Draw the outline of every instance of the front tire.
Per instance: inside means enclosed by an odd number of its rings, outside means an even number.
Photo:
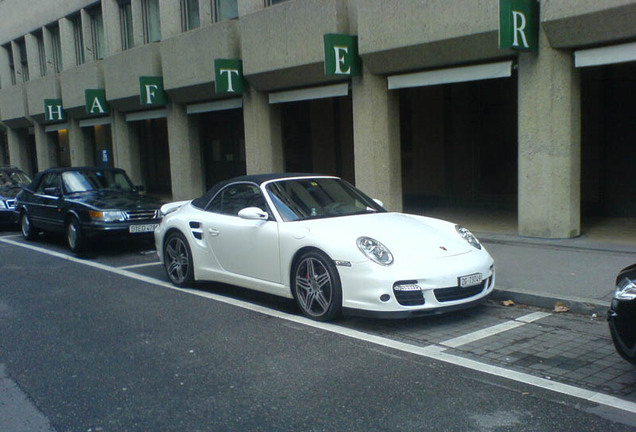
[[[173,284],[180,287],[192,286],[195,282],[194,275],[194,268],[191,250],[185,237],[180,232],[174,232],[169,234],[164,244],[164,264],[166,271],[168,277]]]
[[[292,275],[292,286],[293,294],[303,314],[312,319],[320,321],[330,321],[340,316],[342,305],[342,292],[340,278],[332,260],[319,251],[309,251],[302,255],[295,264]]]
[[[81,226],[79,220],[75,217],[71,217],[68,221],[66,225],[66,241],[68,246],[73,253],[77,253],[82,252],[85,248],[85,240],[83,234],[81,230]]]

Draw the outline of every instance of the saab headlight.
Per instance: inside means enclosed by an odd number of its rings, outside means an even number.
[[[476,237],[466,228],[460,225],[456,225],[455,227],[458,234],[471,245],[477,249],[481,250],[482,248],[481,244],[480,243]]]
[[[375,239],[367,237],[361,237],[357,239],[357,246],[363,254],[373,261],[384,266],[390,266],[393,262],[393,256],[387,247]]]
[[[636,285],[633,281],[626,277],[621,279],[617,285],[614,295],[614,298],[620,300],[634,300],[636,297]]]
[[[120,211],[89,211],[89,214],[92,219],[101,221],[106,222],[120,222],[125,220],[124,212]]]

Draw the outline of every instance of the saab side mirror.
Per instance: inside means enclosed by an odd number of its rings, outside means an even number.
[[[59,187],[45,187],[44,190],[45,195],[53,196],[57,197],[61,196],[61,192]]]

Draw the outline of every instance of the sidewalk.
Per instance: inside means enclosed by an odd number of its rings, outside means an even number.
[[[458,213],[441,212],[433,216],[465,225],[477,236],[494,258],[497,271],[495,291],[492,296],[493,300],[512,300],[516,303],[553,309],[556,302],[563,302],[572,312],[602,316],[606,313],[614,292],[616,274],[623,268],[636,262],[636,219],[607,219],[583,222],[583,235],[577,238],[560,240],[525,238],[517,235],[517,221],[515,215],[472,212],[468,213]]]

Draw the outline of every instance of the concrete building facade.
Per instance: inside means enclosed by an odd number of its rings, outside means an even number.
[[[240,174],[283,171],[337,174],[383,202],[388,209],[425,213],[440,208],[514,212],[520,236],[566,238],[580,235],[585,217],[636,217],[636,176],[628,176],[636,151],[636,0],[563,0],[558,2],[527,0],[167,0],[27,0],[0,0],[0,163],[12,163],[31,173],[53,166],[110,165],[125,168],[135,183],[144,184],[149,193],[175,200],[194,198],[218,181]],[[502,8],[520,4],[536,11],[536,17],[512,11],[513,45],[501,44]],[[536,46],[528,47],[525,38],[536,37]],[[534,27],[534,36],[523,32]]]

